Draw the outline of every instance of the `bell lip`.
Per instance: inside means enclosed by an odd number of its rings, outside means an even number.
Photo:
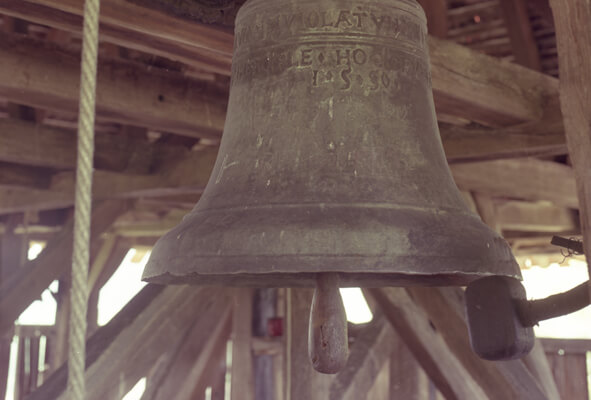
[[[231,286],[290,286],[298,280],[309,281],[305,286],[313,286],[314,276],[320,272],[338,272],[344,282],[352,282],[351,286],[385,286],[410,285],[463,286],[478,278],[497,275],[521,279],[519,267],[508,245],[498,234],[482,223],[479,218],[463,209],[443,211],[413,206],[379,207],[362,207],[339,204],[330,206],[306,205],[284,207],[236,208],[224,210],[196,209],[176,227],[159,239],[144,270],[142,279],[149,282],[162,283],[220,284]]]
[[[165,271],[165,273],[148,276],[142,276],[143,281],[154,284],[177,285],[182,284],[200,286],[258,287],[316,287],[316,273],[248,273],[226,274],[203,274],[193,273],[181,275],[175,275]],[[427,287],[467,286],[474,281],[485,277],[499,276],[522,280],[521,274],[509,275],[504,275],[488,273],[478,274],[457,271],[449,273],[439,274],[389,273],[352,273],[337,271],[339,278],[339,287],[361,287],[365,288],[422,286]]]

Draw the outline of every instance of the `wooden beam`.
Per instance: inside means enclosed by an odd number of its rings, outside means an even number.
[[[102,22],[99,31],[99,41],[117,45],[157,55],[192,66],[200,70],[226,75],[230,73],[231,56],[227,54],[221,54],[213,50],[199,47],[199,42],[190,45],[175,42],[168,39],[147,35],[143,33],[124,29],[115,25]],[[82,15],[61,11],[55,8],[40,4],[36,4],[25,0],[0,0],[0,12],[4,14],[17,17],[64,31],[80,35],[82,27]],[[212,27],[208,29],[216,29]]]
[[[232,351],[231,400],[255,400],[254,369],[252,349],[253,303],[254,289],[250,288],[239,288],[234,290],[233,318],[232,319]]]
[[[225,94],[218,92],[204,83],[174,74],[128,63],[114,62],[101,62],[98,68],[97,99],[97,116],[113,121],[194,137],[209,137],[218,138],[223,129],[225,114]],[[55,46],[18,36],[2,35],[0,39],[0,58],[4,61],[0,77],[0,95],[18,103],[53,110],[65,110],[76,113],[78,98],[79,59],[77,55],[70,54]]]
[[[101,10],[100,21],[126,30],[170,40],[193,47],[199,47],[215,53],[232,54],[233,36],[228,30],[222,30],[213,26],[177,17],[174,11],[172,5],[170,13],[166,13],[161,9],[156,7],[150,8],[150,2],[146,5],[128,0],[104,0],[101,4]],[[83,4],[76,0],[26,0],[31,3],[45,5],[66,12],[82,16]]]
[[[527,7],[527,0],[500,0],[499,2],[509,34],[513,54],[517,63],[526,67],[539,71],[541,71],[541,62],[536,41],[533,34]]]
[[[429,44],[434,99],[437,112],[463,117],[490,126],[506,126],[528,121],[534,121],[543,117],[545,101],[558,95],[556,79],[532,70],[513,64],[507,63],[451,42],[430,37]]]
[[[514,159],[462,164],[455,164],[450,166],[455,181],[460,189],[479,192],[498,197],[519,198],[532,201],[543,200],[550,201],[556,205],[572,208],[578,208],[575,180],[572,168],[564,164],[534,159]]]
[[[76,169],[76,136],[75,132],[19,120],[9,119],[0,119],[0,161],[18,164],[59,169]],[[131,159],[138,163],[138,159],[142,159],[141,164],[154,167],[157,161],[168,158],[181,158],[189,153],[189,150],[181,146],[168,145],[163,143],[156,144],[128,136],[102,133],[95,136],[95,167],[108,170],[123,171],[129,168]]]
[[[0,335],[12,326],[18,317],[49,285],[52,281],[68,271],[72,254],[73,228],[73,223],[71,219],[61,231],[47,245],[37,259],[26,263],[14,274],[8,280],[0,282]],[[97,239],[100,235],[110,227],[114,220],[126,211],[130,205],[125,201],[108,201],[95,206],[92,213],[92,225],[91,238]]]
[[[425,12],[427,19],[427,25],[429,34],[435,37],[444,38],[447,36],[448,27],[447,14],[448,9],[447,0],[419,0],[419,3]]]
[[[175,162],[160,173],[151,175],[141,175],[95,170],[93,178],[93,198],[97,200],[101,199],[165,196],[177,193],[201,193],[207,182],[216,157],[216,149],[208,149],[197,152],[191,152]],[[39,210],[61,208],[70,206],[74,203],[75,174],[70,172],[55,174],[49,189],[20,188],[0,186],[0,214],[29,210]]]
[[[101,328],[87,341],[86,392],[86,399],[119,398],[128,391],[137,380],[146,374],[162,353],[174,345],[174,338],[180,339],[197,318],[202,332],[209,332],[216,320],[199,318],[201,314],[209,315],[208,311],[224,300],[223,292],[214,288],[197,288],[189,286],[172,286],[148,285],[117,314],[108,324]],[[50,377],[47,382],[31,395],[30,400],[45,399],[66,399],[67,366],[63,366]],[[123,387],[112,384],[118,381]]]
[[[394,331],[383,315],[379,312],[374,315],[373,320],[356,336],[354,344],[351,348],[349,357],[345,366],[335,377],[330,385],[329,400],[353,400],[364,399],[372,387],[378,375],[390,357],[392,350]]]
[[[389,389],[390,399],[421,400],[434,398],[430,396],[430,382],[427,375],[408,348],[404,342],[396,332],[393,332],[393,350],[390,357],[390,370]]]
[[[587,1],[580,1],[568,0],[564,1],[550,0],[555,22],[560,76],[560,102],[564,117],[565,130],[570,157],[572,161],[576,179],[581,222],[585,252],[588,260],[591,253],[591,156],[591,115],[588,108],[591,103],[591,32],[588,25],[591,18],[591,3]],[[591,262],[588,262],[589,273],[591,276]]]
[[[445,397],[449,400],[456,399],[485,399],[489,398],[472,375],[472,371],[466,369],[454,354],[442,337],[432,326],[426,312],[417,305],[403,288],[388,288],[386,289],[369,289],[364,292],[373,297],[388,320],[400,336],[419,363]]]
[[[477,121],[492,126],[501,126],[539,119],[542,115],[542,110],[546,97],[557,96],[557,81],[553,78],[476,52],[453,43],[430,38],[429,43],[434,95],[438,112]],[[174,11],[166,14],[159,10],[152,8],[150,3],[142,4],[125,0],[108,0],[102,7],[101,15],[102,21],[119,28],[189,46],[197,46],[231,56],[233,36],[224,30],[174,16]],[[76,0],[26,0],[30,3],[44,5],[58,10],[81,15],[82,5]]]
[[[463,291],[459,288],[425,288],[413,287],[407,289],[416,303],[427,313],[430,320],[442,337],[449,348],[479,385],[483,388],[488,398],[519,399],[557,399],[544,391],[542,386],[532,375],[521,360],[507,361],[493,363],[480,359],[471,349],[463,308]]]
[[[501,203],[497,207],[497,222],[502,229],[516,231],[555,232],[571,232],[579,229],[577,216],[573,210],[563,207],[559,207],[543,202],[538,203],[518,201],[509,201]]]
[[[214,363],[220,360],[217,348],[221,345],[222,349],[225,350],[231,327],[231,302],[229,297],[223,292],[216,295],[216,302],[207,310],[196,318],[176,349],[167,370],[158,381],[150,384],[157,386],[152,388],[151,400],[163,400],[170,399],[187,400],[192,399],[193,391],[205,377],[215,370]],[[197,287],[192,290],[199,290]]]

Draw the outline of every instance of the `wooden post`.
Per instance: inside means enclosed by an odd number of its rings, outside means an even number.
[[[231,394],[232,400],[254,400],[254,379],[252,349],[252,328],[253,300],[254,290],[249,288],[235,289],[233,316],[232,351],[232,385]]]
[[[423,400],[429,398],[429,389],[430,383],[428,377],[406,345],[397,333],[393,332],[392,339],[392,350],[389,367],[390,369],[389,392],[391,400],[401,399],[410,400]]]
[[[560,85],[560,102],[564,120],[566,139],[576,178],[582,231],[585,251],[588,262],[589,273],[591,277],[591,261],[589,263],[591,252],[591,115],[589,108],[591,101],[591,31],[588,24],[591,19],[591,5],[590,1],[568,0],[550,0],[555,23],[559,63]]]

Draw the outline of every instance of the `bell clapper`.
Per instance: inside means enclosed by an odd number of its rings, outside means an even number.
[[[339,372],[346,363],[348,356],[348,345],[347,320],[344,305],[339,290],[339,277],[337,273],[321,273],[317,275],[316,287],[312,302],[310,316],[308,346],[309,356],[315,370],[322,373],[333,374]]]

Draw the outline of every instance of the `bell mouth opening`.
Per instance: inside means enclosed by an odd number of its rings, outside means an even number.
[[[184,284],[204,286],[264,287],[303,287],[312,288],[316,286],[317,273],[277,273],[255,274],[251,273],[229,274],[202,274],[194,273],[186,275],[174,275],[170,273],[143,277],[144,281],[156,284]],[[466,286],[474,280],[488,276],[493,276],[493,274],[485,274],[479,275],[463,273],[425,274],[379,273],[349,273],[339,272],[339,287],[361,287],[366,288],[420,286]],[[510,276],[520,280],[521,276]]]

